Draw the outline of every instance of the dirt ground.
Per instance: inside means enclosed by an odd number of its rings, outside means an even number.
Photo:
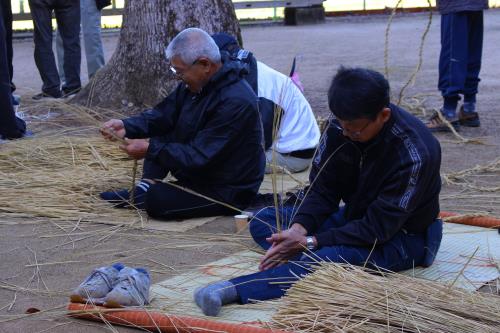
[[[175,243],[179,235],[138,230],[110,230],[109,226],[97,225],[86,226],[80,234],[76,230],[72,240],[65,236],[70,231],[49,220],[26,220],[0,218],[0,332],[98,332],[111,330],[102,325],[68,319],[64,315],[68,292],[77,285],[92,268],[118,261],[134,266],[145,266],[151,269],[154,283],[175,274],[175,268],[185,269],[214,260],[234,251],[237,246],[225,238],[211,246],[202,245],[191,249],[167,245]],[[254,52],[258,59],[287,74],[294,55],[299,55],[299,71],[306,90],[305,94],[317,114],[328,115],[326,92],[332,76],[340,65],[369,67],[384,72],[384,39],[388,16],[329,18],[324,24],[295,27],[276,25],[242,27],[245,48]],[[485,13],[485,36],[478,108],[483,126],[478,129],[463,129],[460,134],[467,138],[481,138],[485,144],[458,143],[452,134],[439,135],[443,151],[443,173],[460,170],[491,161],[500,156],[500,112],[498,107],[500,86],[500,50],[497,45],[500,40],[500,10],[491,10]],[[428,19],[428,14],[399,15],[394,19],[390,33],[389,62],[391,88],[397,93],[417,64],[419,43]],[[439,15],[434,15],[423,53],[423,66],[413,87],[407,90],[406,96],[427,94],[426,107],[440,108],[440,99],[437,90],[437,67],[439,51]],[[33,60],[33,46],[30,38],[14,42],[14,80],[24,100],[40,90],[41,82]],[[186,242],[196,243],[196,235],[208,233],[226,235],[235,232],[231,218],[220,218],[188,233]],[[104,36],[106,55],[109,59],[117,42],[117,34]],[[485,204],[479,208],[500,217],[500,208],[492,204]],[[48,314],[23,315],[31,307],[46,310],[57,308]],[[452,200],[444,200],[442,209],[455,210],[459,208]],[[453,188],[445,186],[442,195],[452,192]],[[134,332],[135,330],[116,328],[117,332]],[[82,75],[86,82],[86,69],[82,66]],[[93,237],[81,240],[86,234]]]

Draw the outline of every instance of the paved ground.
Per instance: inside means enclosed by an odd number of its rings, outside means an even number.
[[[131,265],[146,265],[152,269],[154,282],[176,273],[171,267],[182,269],[213,260],[234,251],[237,245],[221,241],[212,246],[202,245],[194,249],[166,245],[175,241],[177,235],[126,230],[112,233],[103,226],[87,226],[84,231],[91,232],[96,236],[70,244],[53,247],[64,242],[63,238],[54,235],[64,233],[53,223],[45,220],[35,221],[8,220],[0,218],[0,332],[82,332],[102,332],[104,327],[63,318],[63,308],[50,315],[38,315],[28,318],[15,319],[30,307],[46,310],[65,305],[68,291],[75,286],[92,267],[119,260]],[[289,72],[292,56],[300,55],[299,70],[306,89],[305,93],[316,113],[327,115],[326,93],[330,79],[339,66],[365,66],[384,71],[384,38],[387,16],[364,17],[328,19],[325,24],[299,27],[269,26],[247,26],[243,28],[245,47],[253,51],[260,60],[285,73]],[[483,138],[488,145],[458,144],[450,134],[440,136],[443,148],[443,171],[459,170],[500,157],[500,114],[499,110],[500,68],[497,63],[500,58],[500,10],[490,10],[486,15],[484,58],[478,106],[484,125],[479,129],[467,129],[461,133],[468,138]],[[416,65],[420,38],[428,19],[427,14],[399,16],[394,20],[391,32],[389,60],[390,68],[390,79],[393,91],[397,92]],[[427,102],[428,107],[439,107],[440,99],[436,92],[437,64],[439,49],[439,17],[435,15],[423,55],[424,63],[415,85],[408,91],[408,95],[431,94]],[[31,40],[17,40],[15,44],[15,81],[24,99],[39,91],[41,84],[38,73],[32,59],[33,47]],[[195,230],[190,235],[202,233],[233,233],[233,225],[231,219],[221,218]],[[117,35],[104,37],[107,58],[111,55],[117,41]],[[500,215],[499,207],[489,207],[496,215]],[[444,208],[453,209],[453,202],[446,202]],[[53,263],[36,268],[35,261],[39,263]],[[119,328],[119,333],[130,330]],[[20,287],[30,288],[23,292]],[[193,237],[189,242],[196,243]],[[101,236],[110,235],[103,240]],[[450,190],[445,187],[444,193]]]

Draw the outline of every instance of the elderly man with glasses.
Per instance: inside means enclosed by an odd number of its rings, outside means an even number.
[[[144,159],[142,179],[131,194],[128,190],[111,191],[101,193],[102,198],[113,203],[118,207],[134,207],[146,210],[150,216],[163,219],[171,219],[234,214],[236,210],[245,208],[255,197],[263,179],[265,164],[262,127],[259,116],[256,95],[242,77],[243,66],[238,62],[222,58],[217,45],[205,31],[195,28],[190,28],[181,32],[171,41],[166,50],[170,70],[181,82],[177,88],[157,106],[138,115],[123,120],[111,119],[104,124],[102,134],[110,140],[117,136],[124,139],[122,149],[135,159]],[[176,182],[163,182],[168,174],[176,178]]]
[[[234,302],[247,303],[253,300],[264,300],[281,297],[293,281],[310,272],[318,261],[344,262],[383,270],[398,271],[432,264],[442,238],[442,222],[438,219],[439,205],[441,152],[439,143],[420,120],[389,102],[389,84],[379,72],[361,68],[347,69],[342,67],[333,79],[328,94],[329,106],[333,116],[314,157],[309,186],[306,190],[302,201],[279,207],[278,215],[273,207],[262,211],[250,222],[250,230],[256,242],[267,250],[260,263],[260,272],[223,281],[198,289],[193,296],[206,315],[217,315],[222,305]],[[276,215],[282,227],[277,229]]]

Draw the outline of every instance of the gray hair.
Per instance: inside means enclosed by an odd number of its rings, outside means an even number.
[[[215,42],[210,36],[210,35],[203,30],[198,28],[187,28],[179,33],[168,45],[165,51],[166,58],[170,60],[175,57],[179,57],[187,66],[191,64],[201,57],[205,57],[215,63],[219,63],[221,60],[221,54]]]

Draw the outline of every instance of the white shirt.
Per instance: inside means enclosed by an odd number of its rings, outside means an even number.
[[[266,98],[282,108],[283,112],[277,138],[273,143],[274,149],[280,153],[289,153],[295,151],[314,148],[317,146],[320,138],[320,131],[310,105],[300,90],[289,77],[269,67],[261,62],[257,61],[258,87],[258,98]]]

